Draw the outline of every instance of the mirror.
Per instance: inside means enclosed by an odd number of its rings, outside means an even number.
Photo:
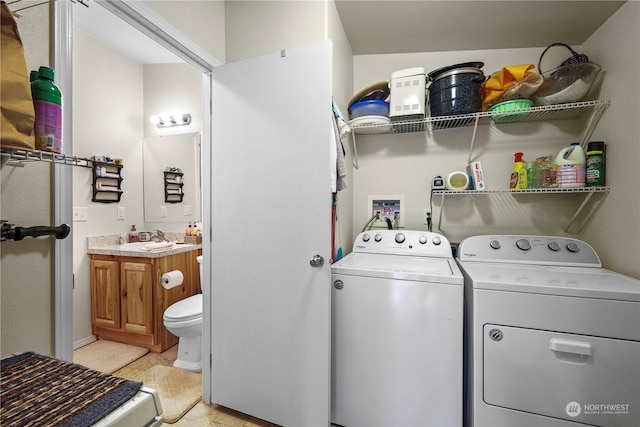
[[[143,139],[143,178],[144,212],[145,222],[159,222],[163,223],[172,222],[183,223],[201,221],[201,133],[188,133],[147,137]]]

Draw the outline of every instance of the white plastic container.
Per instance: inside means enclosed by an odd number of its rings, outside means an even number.
[[[574,142],[569,146],[560,151],[556,157],[555,161],[557,165],[557,170],[556,181],[559,188],[569,188],[584,187],[586,184],[586,154],[578,142]]]
[[[416,67],[393,72],[391,76],[390,87],[390,107],[389,116],[392,121],[399,120],[406,120],[423,119],[425,116],[426,92],[426,75],[424,67]]]

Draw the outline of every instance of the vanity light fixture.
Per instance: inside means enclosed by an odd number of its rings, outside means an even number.
[[[159,128],[163,128],[177,126],[187,125],[191,123],[192,116],[188,113],[175,113],[171,114],[154,115],[150,117],[150,122],[155,125]]]

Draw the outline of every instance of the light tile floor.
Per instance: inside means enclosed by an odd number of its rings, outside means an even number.
[[[162,423],[163,427],[277,427],[276,425],[216,404],[207,404],[200,401],[179,420],[174,424]],[[113,375],[120,376],[129,377],[142,372],[156,365],[172,366],[177,356],[177,345],[160,354],[150,353],[115,372]]]

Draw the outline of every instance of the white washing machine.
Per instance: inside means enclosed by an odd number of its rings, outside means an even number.
[[[404,426],[461,426],[463,410],[463,277],[452,255],[450,244],[444,236],[426,231],[382,230],[362,233],[355,240],[353,252],[332,265],[332,398],[331,421],[342,426]]]
[[[469,426],[630,426],[640,426],[640,281],[603,268],[595,251],[585,242],[571,238],[536,236],[473,236],[460,243],[456,257],[465,277],[466,347],[465,381],[466,399],[465,424]]]

